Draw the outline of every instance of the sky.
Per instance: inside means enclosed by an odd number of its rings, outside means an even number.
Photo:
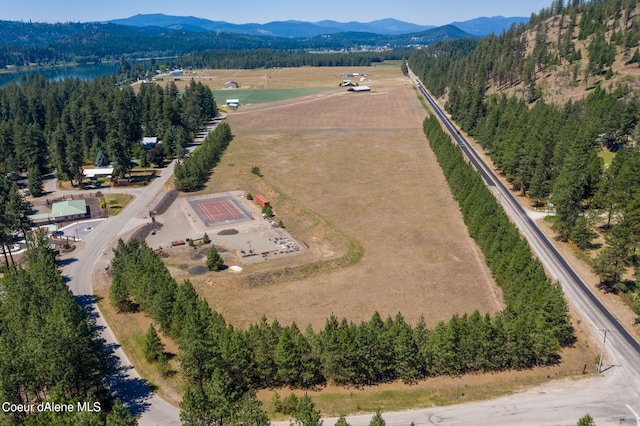
[[[128,17],[138,14],[163,13],[168,15],[191,16],[234,23],[264,23],[273,21],[296,20],[313,22],[328,19],[343,22],[353,21],[366,22],[386,18],[391,18],[422,25],[442,25],[457,21],[464,21],[483,16],[527,17],[551,5],[552,0],[353,0],[238,0],[230,1],[208,0],[1,0],[0,20],[32,22],[79,22],[102,21]]]

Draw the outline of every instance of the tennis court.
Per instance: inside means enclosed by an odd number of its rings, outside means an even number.
[[[189,203],[200,220],[207,226],[213,226],[244,221],[252,219],[252,214],[231,194],[220,197],[201,199],[192,199],[188,198]]]

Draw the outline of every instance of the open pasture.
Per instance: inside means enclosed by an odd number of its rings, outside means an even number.
[[[226,99],[238,99],[241,105],[266,103],[275,102],[288,99],[320,93],[335,89],[336,88],[298,88],[294,89],[249,89],[227,90],[212,90],[214,97],[219,105],[224,105]]]
[[[408,80],[402,75],[398,66],[314,69],[306,72],[335,81],[336,77],[350,71],[368,72],[373,91],[368,93],[349,93],[344,89],[272,103],[241,107],[227,117],[235,136],[208,184],[208,193],[239,189],[267,195],[292,235],[326,257],[337,256],[342,248],[330,235],[300,219],[300,209],[278,206],[276,188],[326,219],[334,228],[362,245],[365,256],[355,265],[298,280],[258,286],[238,285],[240,277],[216,276],[194,281],[201,295],[232,324],[242,327],[258,321],[263,314],[284,324],[294,321],[303,327],[308,323],[319,329],[331,313],[356,321],[368,319],[376,309],[383,317],[401,312],[409,322],[415,322],[422,314],[430,326],[457,313],[473,312],[492,313],[502,308],[501,293],[495,285],[479,250],[468,235],[460,214],[422,132],[422,121],[425,114]],[[244,272],[264,272],[283,265],[264,263]],[[259,178],[248,172],[254,166],[259,166],[264,178]],[[306,74],[295,70],[301,79]]]

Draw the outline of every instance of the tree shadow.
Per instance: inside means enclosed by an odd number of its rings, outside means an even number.
[[[133,416],[139,415],[146,411],[150,405],[149,400],[153,395],[153,388],[144,380],[138,377],[132,377],[131,374],[134,368],[130,365],[124,365],[121,360],[116,354],[116,350],[120,349],[120,345],[116,343],[107,343],[104,338],[99,338],[98,342],[101,346],[102,358],[105,363],[106,369],[109,373],[105,379],[105,383],[112,394],[121,400],[129,410]],[[87,313],[90,320],[95,321],[100,316],[97,307],[97,298],[92,295],[81,295],[75,297],[77,303],[83,307]],[[102,333],[105,327],[94,325],[95,329],[98,334]]]
[[[74,257],[69,257],[71,258],[59,259],[57,262],[59,267],[63,267],[71,264],[78,261],[78,259]]]

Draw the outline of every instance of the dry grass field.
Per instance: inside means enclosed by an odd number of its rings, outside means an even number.
[[[192,279],[198,290],[231,323],[241,327],[257,321],[263,314],[282,323],[312,324],[318,330],[331,313],[356,321],[368,319],[377,309],[384,317],[401,311],[408,321],[414,322],[423,314],[429,326],[448,319],[455,313],[494,312],[502,308],[501,295],[484,263],[482,255],[467,233],[456,203],[452,198],[433,155],[429,149],[421,128],[425,113],[408,81],[397,66],[276,70],[286,74],[290,87],[310,79],[336,85],[348,71],[368,72],[372,91],[368,93],[349,93],[343,88],[320,94],[268,104],[242,107],[227,117],[235,136],[208,184],[207,192],[243,189],[249,192],[263,192],[273,199],[275,187],[327,220],[333,228],[363,246],[365,256],[355,265],[296,280],[258,286],[240,285],[224,278],[210,277]],[[317,230],[299,218],[299,210],[278,204],[276,199],[273,206],[295,239],[309,243],[311,249],[320,245],[327,257],[338,256],[345,250],[344,242],[326,230]],[[241,82],[258,72],[253,71],[236,71],[233,78]],[[252,166],[259,166],[264,178],[260,179],[248,173]],[[260,265],[263,270],[282,266],[279,261]]]
[[[188,276],[177,265],[191,262],[189,248],[180,249],[163,260],[179,282],[188,277],[213,308],[222,313],[230,324],[241,328],[258,321],[263,314],[286,325],[295,320],[302,328],[311,323],[317,331],[331,313],[356,321],[368,319],[376,309],[384,316],[401,312],[411,324],[422,314],[430,326],[455,314],[477,310],[492,313],[503,307],[501,294],[490,275],[480,251],[468,235],[455,201],[451,196],[421,128],[425,112],[398,66],[273,70],[287,75],[288,88],[313,80],[318,84],[335,85],[347,71],[368,72],[372,89],[370,93],[348,93],[343,89],[275,103],[241,107],[228,116],[234,137],[202,194],[238,190],[267,195],[291,236],[309,246],[302,255],[246,265],[242,274],[212,273],[201,276]],[[562,364],[533,370],[428,379],[412,387],[398,382],[360,389],[326,388],[310,394],[325,415],[382,409],[386,411],[483,399],[509,393],[555,378],[581,374],[585,365],[590,374],[596,349],[590,347],[583,324],[573,322],[578,338],[577,348],[562,351]],[[136,347],[151,322],[145,314],[117,315],[104,301],[100,307],[138,370],[172,403],[177,404],[182,393],[179,375],[165,378],[145,361]],[[101,267],[94,276],[96,295],[107,300],[109,279]],[[242,82],[268,71],[227,71],[220,80],[232,78]],[[272,276],[291,267],[296,273],[275,278],[272,283],[250,284],[249,277]],[[358,262],[340,262],[356,247],[364,252]],[[274,390],[263,390],[258,395],[269,411]],[[177,353],[176,345],[166,340],[168,352]],[[251,167],[259,166],[263,177],[252,175]],[[179,224],[179,216],[168,216],[167,222]],[[277,389],[281,396],[289,395],[290,389]]]
[[[377,67],[356,67],[352,68],[334,67],[271,68],[267,69],[243,70],[223,70],[219,69],[213,70],[208,69],[202,70],[186,71],[184,75],[178,78],[172,77],[165,77],[163,81],[157,81],[162,85],[173,80],[181,91],[188,85],[191,79],[205,84],[213,90],[222,90],[226,82],[232,80],[238,82],[240,90],[251,89],[281,89],[337,87],[347,72],[367,72],[366,69],[375,69],[378,76],[388,72],[388,66],[379,66]],[[234,90],[228,90],[231,98]],[[357,81],[354,77],[352,80]]]

